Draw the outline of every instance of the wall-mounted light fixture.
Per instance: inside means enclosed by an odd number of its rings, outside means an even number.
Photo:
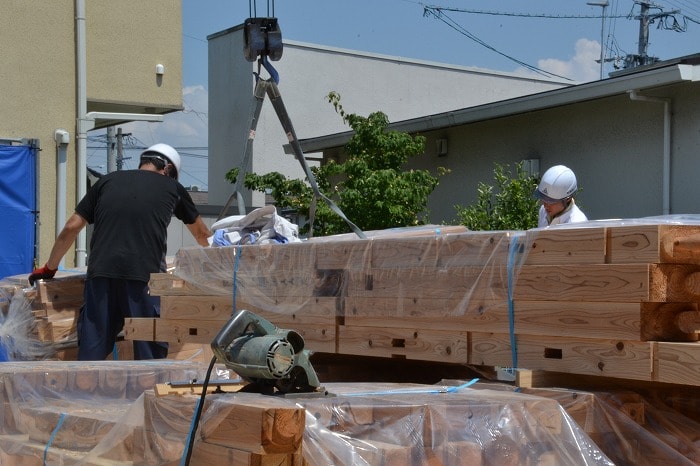
[[[436,140],[436,150],[437,156],[441,157],[443,156],[447,156],[448,152],[448,142],[447,138],[441,138]]]
[[[156,67],[156,73],[158,76],[162,76],[164,73],[165,69],[164,65],[160,64],[157,64]]]

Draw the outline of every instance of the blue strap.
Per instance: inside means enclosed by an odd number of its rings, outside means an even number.
[[[119,359],[118,352],[117,344],[115,341],[112,352],[113,356],[113,360],[116,361]]]
[[[458,386],[435,389],[417,390],[406,389],[404,390],[392,390],[368,392],[347,393],[341,396],[378,396],[385,395],[408,394],[430,394],[453,393],[468,387],[479,381],[479,378],[475,378],[464,384]]]
[[[48,451],[55,438],[65,419],[66,415],[65,413],[61,413],[59,420],[56,426],[52,432],[43,453],[43,465],[45,466],[47,458]]]
[[[273,66],[269,62],[266,55],[261,56],[261,61],[263,66],[268,72],[276,84],[279,84],[279,74]]]
[[[192,419],[189,431],[188,432],[187,438],[185,442],[185,447],[183,453],[183,455],[181,459],[180,466],[185,466],[188,452],[188,445],[189,445],[196,426],[195,423],[197,416],[195,415]],[[197,398],[197,402],[193,412],[195,413],[198,411],[201,403],[201,398]]]
[[[510,338],[512,357],[512,368],[518,368],[517,353],[517,347],[514,326],[514,314],[513,291],[514,286],[513,279],[513,271],[515,259],[515,254],[518,248],[518,240],[521,235],[514,235],[510,240],[507,266],[508,288],[508,299],[509,321]]]

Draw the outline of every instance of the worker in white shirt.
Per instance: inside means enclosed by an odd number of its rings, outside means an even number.
[[[541,201],[538,223],[539,228],[561,224],[581,222],[588,221],[587,217],[578,207],[575,203],[573,196],[578,190],[576,177],[573,171],[564,165],[557,165],[547,169],[533,195]]]

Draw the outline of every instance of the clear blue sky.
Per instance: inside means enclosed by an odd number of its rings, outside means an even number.
[[[587,1],[601,4],[601,0],[476,0],[421,2],[410,0],[276,0],[274,4],[274,16],[278,18],[283,38],[299,41],[402,57],[511,72],[522,72],[527,65],[578,81],[598,80],[600,69],[595,60],[599,57],[602,23],[602,7],[587,5]],[[270,0],[182,0],[183,32],[183,85],[185,112],[166,116],[166,123],[139,124],[133,127],[134,135],[146,145],[158,142],[168,142],[182,150],[184,164],[183,184],[207,187],[206,150],[200,148],[207,146],[207,36],[240,24],[248,17],[273,15],[268,6],[274,3]],[[674,19],[686,32],[658,28],[660,21],[653,22],[649,29],[648,55],[668,59],[700,52],[700,0],[657,0],[656,5],[663,7],[663,11],[679,10]],[[607,0],[604,42],[607,58],[638,53],[639,22],[633,18],[641,9],[633,0]],[[442,20],[431,14],[424,14],[426,7],[438,7],[473,11],[467,12],[443,10]],[[613,70],[613,63],[607,63],[604,75]],[[248,10],[251,4],[257,7],[257,15]],[[663,24],[670,27],[673,18],[668,18]],[[661,9],[651,8],[650,13],[660,13]]]

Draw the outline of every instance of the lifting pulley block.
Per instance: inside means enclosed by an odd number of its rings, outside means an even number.
[[[247,61],[252,62],[256,61],[259,57],[266,56],[273,61],[277,61],[281,59],[283,50],[282,35],[277,19],[272,17],[253,17],[245,20],[244,25],[244,31],[245,41],[244,54]]]

